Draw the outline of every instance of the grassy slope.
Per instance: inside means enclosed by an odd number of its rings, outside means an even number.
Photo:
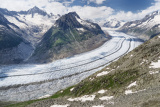
[[[158,57],[160,56],[160,41],[159,43],[160,38],[156,37],[151,40],[147,42],[135,49],[131,52],[118,60],[119,61],[114,62],[102,70],[84,80],[75,86],[74,85],[74,90],[71,92],[67,92],[67,95],[65,90],[62,94],[60,91],[53,95],[53,98],[58,97],[65,96],[63,95],[73,96],[75,97],[84,95],[88,94],[92,94],[96,92],[101,89],[106,89],[111,91],[113,95],[118,95],[120,90],[123,90],[120,88],[123,88],[133,81],[137,80],[139,78],[144,78],[142,79],[150,78],[148,74],[150,70],[152,70],[149,66],[152,61],[154,61],[156,62]],[[107,75],[99,77],[95,76],[98,75],[96,74],[103,71],[112,71],[110,70],[114,70]],[[144,59],[148,61],[149,62],[141,64],[142,63]],[[71,89],[72,88],[68,88],[67,90]],[[130,56],[133,55],[132,57]],[[92,81],[90,80],[93,79]]]
[[[159,59],[157,59],[160,55],[160,41],[159,43],[160,39],[158,36],[155,37],[149,41],[148,41],[137,48],[135,49],[131,52],[118,60],[119,61],[114,62],[105,68],[103,70],[99,71],[93,75],[82,81],[78,84],[76,85],[63,90],[63,92],[60,91],[55,94],[49,98],[48,99],[64,97],[76,97],[88,94],[92,94],[96,92],[101,89],[107,89],[110,95],[118,96],[124,93],[125,87],[129,85],[131,82],[136,81],[139,83],[139,80],[142,80],[146,82],[142,83],[144,85],[140,85],[140,89],[145,86],[145,88],[149,87],[148,85],[153,78],[149,75],[149,71],[152,70],[154,71],[154,69],[148,67],[152,61],[156,61]],[[30,101],[13,105],[9,106],[10,107],[23,107],[36,101],[37,100],[33,101]],[[111,71],[108,75],[100,76],[102,77],[97,77],[97,74],[103,71]],[[73,88],[74,86],[74,89],[71,93],[70,89]],[[145,60],[147,61],[143,63],[144,64],[140,64]]]
[[[35,54],[34,55],[38,54],[42,54],[41,53],[50,49],[54,49],[56,50],[60,48],[64,45],[69,44],[73,42],[75,42],[75,38],[76,40],[77,41],[80,42],[84,40],[86,40],[93,36],[95,36],[89,32],[85,32],[80,34],[76,29],[71,29],[71,32],[68,30],[64,31],[59,28],[53,29],[55,28],[51,28],[45,35],[45,37],[42,42],[43,43],[39,43],[42,44],[35,50]],[[72,32],[72,34],[70,33]],[[73,36],[74,34],[74,38]]]

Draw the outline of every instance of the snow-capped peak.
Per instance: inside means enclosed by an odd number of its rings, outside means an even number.
[[[34,14],[36,14],[37,13],[44,16],[48,15],[46,12],[40,9],[36,6],[34,6],[34,7],[30,9],[27,11],[21,11],[17,13],[21,14],[25,14],[23,15],[31,14],[33,18]]]
[[[27,11],[27,14],[33,14],[37,13],[41,15],[46,16],[48,14],[46,12],[40,9],[36,6],[32,8]]]
[[[122,26],[123,23],[122,22],[117,20],[118,19],[113,18],[115,19],[108,19],[104,25],[102,26],[109,28],[120,28],[118,27]]]

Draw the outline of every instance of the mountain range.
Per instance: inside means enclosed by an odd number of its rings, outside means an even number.
[[[110,19],[108,20],[104,23],[103,27],[112,28],[118,28],[123,26],[125,22],[120,21],[116,19]]]
[[[145,40],[146,42],[133,50],[125,55],[123,55],[115,61],[111,61],[112,63],[101,70],[88,77],[77,84],[61,90],[53,95],[43,99],[36,100],[10,105],[10,107],[21,107],[25,106],[30,107],[40,106],[44,107],[56,107],[51,105],[56,104],[56,106],[61,105],[75,107],[106,107],[104,106],[111,107],[160,107],[160,79],[159,81],[160,73],[160,11],[156,11],[144,17],[143,19],[129,22],[125,23],[121,28],[121,22],[115,19],[109,21],[104,24],[105,27],[115,28],[119,28],[119,32],[120,31],[127,33],[133,36],[136,36]],[[39,9],[37,6],[27,11],[22,11],[18,12],[14,11],[9,11],[5,9],[0,9],[0,64],[30,63],[45,63],[52,62],[58,59],[66,58],[66,59],[78,54],[92,50],[100,46],[105,42],[111,38],[107,33],[103,32],[101,28],[98,24],[88,21],[81,19],[79,15],[75,12],[71,12],[62,16],[56,15],[48,14],[44,11]],[[133,38],[131,39],[119,36],[120,40],[125,39],[131,44]],[[34,89],[34,86],[30,86],[29,89],[30,90]],[[43,72],[38,74],[39,75],[49,72]],[[12,75],[11,78],[15,76],[20,76],[18,75]],[[34,74],[25,74],[30,76]],[[74,73],[69,76],[74,76]],[[61,71],[57,69],[58,73]],[[32,85],[37,83],[31,83]],[[8,77],[6,76],[4,80]]]
[[[0,53],[2,57],[0,58],[4,61],[0,62],[3,64],[18,63],[26,61],[31,57],[29,61],[40,63],[48,62],[52,61],[56,59],[61,59],[61,58],[73,56],[73,55],[88,51],[96,48],[103,44],[108,38],[109,36],[105,34],[104,33],[101,29],[98,24],[92,23],[88,21],[83,20],[74,12],[62,16],[58,15],[48,14],[44,11],[35,6],[27,11],[22,11],[18,12],[14,11],[9,11],[6,9],[0,9],[0,25],[1,25],[0,29],[4,29],[4,27],[8,29],[0,31],[9,37],[6,39],[2,35],[0,43],[1,45],[2,43]],[[23,41],[25,45],[20,45],[21,42],[22,41]],[[10,56],[11,57],[6,57],[6,55]],[[4,51],[7,49],[9,51]],[[13,44],[12,42],[14,42],[14,46]],[[12,44],[12,47],[8,47],[11,46]],[[16,49],[12,48],[15,47]],[[16,38],[21,38],[19,39]]]
[[[159,80],[160,72],[159,74],[160,68],[160,42],[159,43],[160,37],[160,33],[148,41],[133,50],[116,61],[107,66],[101,70],[90,76],[82,81],[76,85],[71,86],[65,89],[59,91],[53,95],[49,97],[20,103],[11,105],[10,107],[18,107],[25,106],[29,107],[40,106],[44,106],[48,105],[49,106],[53,105],[55,106],[59,106],[80,107],[84,106],[85,107],[136,107],[134,106],[141,107],[159,107],[160,103],[159,87],[160,83]]]
[[[79,17],[77,13],[73,12],[71,12],[65,15],[64,15],[57,20],[56,21],[54,25],[45,33],[44,37],[40,43],[38,45],[35,51],[35,52],[31,58],[31,62],[35,62],[33,61],[40,62],[46,62],[44,61],[50,62],[54,60],[72,56],[77,54],[89,51],[94,49],[102,45],[105,41],[109,39],[109,36],[107,35],[103,32],[98,24],[92,23],[88,21],[83,20]]]
[[[145,40],[148,40],[156,35],[160,33],[160,11],[156,11],[152,13],[151,13],[143,18],[144,19],[129,22],[125,23],[120,29],[120,31],[122,31],[129,34],[139,37]]]

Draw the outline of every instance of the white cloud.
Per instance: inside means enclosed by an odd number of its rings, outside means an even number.
[[[0,2],[0,8],[6,8],[10,10],[18,11],[23,10],[27,10],[35,6],[37,6],[42,9],[43,8],[49,13],[53,12],[51,13],[56,14],[61,14],[66,13],[66,6],[62,5],[64,4],[59,2],[53,1],[51,3],[51,0],[0,0],[1,4]]]
[[[72,6],[74,7],[70,7],[68,10],[69,12],[74,11],[76,11],[82,18],[87,19],[103,19],[107,17],[112,14],[114,10],[112,8],[104,6],[98,7],[84,6],[85,7],[77,6]]]
[[[144,17],[146,15],[152,12],[160,9],[160,0],[155,0],[155,3],[151,6],[144,10],[140,11],[137,13],[128,12],[120,11],[116,13],[115,10],[109,7],[105,6],[96,7],[88,6],[75,6],[69,7],[68,5],[66,6],[67,3],[71,3],[75,1],[76,0],[0,0],[0,8],[6,8],[10,10],[20,11],[21,10],[27,10],[35,6],[37,6],[40,8],[45,10],[49,13],[57,14],[61,14],[62,15],[72,11],[76,11],[80,16],[81,17],[87,19],[93,19],[91,20],[97,19],[101,19],[116,18],[119,20],[129,21],[134,20],[140,19]],[[90,2],[94,2],[98,4],[100,4],[104,2],[106,0],[87,0]],[[62,3],[58,2],[60,1],[64,1]]]
[[[38,6],[40,8],[44,7],[44,11],[45,9],[48,13],[59,14],[65,14],[72,11],[76,11],[80,16],[81,17],[87,19],[101,19],[106,17],[110,15],[111,15],[114,10],[112,8],[104,6],[99,7],[83,6],[78,6],[68,7],[64,5],[64,3],[57,2],[60,0],[0,0],[1,4],[0,5],[1,8],[6,8],[10,10],[20,11],[21,10],[27,10],[35,6]],[[105,0],[101,0],[99,1],[97,0],[98,2],[99,3],[103,1]],[[71,2],[74,2],[74,0],[71,0]]]
[[[101,4],[105,1],[107,0],[89,0],[89,2],[93,2],[97,4]]]

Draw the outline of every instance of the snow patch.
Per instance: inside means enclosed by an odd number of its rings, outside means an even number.
[[[136,81],[132,83],[126,88],[130,88],[137,85],[136,82]]]
[[[79,31],[85,32],[85,29],[83,28],[75,28]]]
[[[160,36],[158,36],[159,37],[160,39]]]
[[[150,66],[150,68],[160,68],[160,60],[157,61],[159,62],[152,62]]]
[[[97,92],[100,94],[102,94],[106,92],[108,90],[101,90]]]
[[[108,70],[111,68],[106,68]]]
[[[96,95],[83,95],[85,96],[74,98],[69,98],[68,101],[79,101],[84,102],[89,101],[93,101]]]
[[[132,92],[132,90],[126,90],[125,93],[125,95],[131,94],[135,92]]]
[[[132,90],[127,90],[125,91],[125,95],[128,95],[129,94],[141,92],[147,90],[145,89],[137,91],[133,92]]]
[[[113,99],[115,97],[113,96],[104,96],[98,99],[103,100],[108,100],[106,101]]]
[[[84,26],[86,26],[90,28],[97,28],[93,25],[91,24],[93,23],[90,23],[77,17],[76,16],[77,21]]]
[[[149,74],[155,74],[159,73],[159,71],[153,72],[155,71],[149,71]]]
[[[50,97],[52,95],[47,94],[47,95],[40,97],[37,99],[41,99]]]
[[[93,81],[95,79],[93,78],[89,78],[90,81]]]
[[[98,105],[96,106],[91,106],[94,107],[104,107],[104,105]]]
[[[49,107],[67,107],[71,105],[67,104],[65,105],[53,105]]]
[[[70,91],[73,91],[74,89],[75,88],[71,88]]]
[[[97,73],[97,77],[101,76],[106,75],[110,72],[107,71],[104,71],[102,72],[98,74]]]
[[[137,25],[133,23],[134,24],[132,24],[128,27],[133,27]]]

